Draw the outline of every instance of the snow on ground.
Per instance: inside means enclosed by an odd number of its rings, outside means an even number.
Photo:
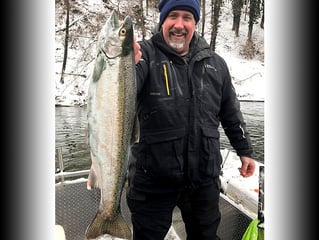
[[[221,19],[216,42],[216,52],[223,57],[228,65],[233,81],[234,86],[240,99],[257,100],[264,100],[265,96],[264,47],[264,30],[257,24],[254,25],[252,37],[253,41],[254,54],[249,53],[247,49],[248,20],[248,16],[245,17],[245,7],[243,10],[243,15],[241,16],[241,20],[238,37],[236,37],[234,31],[232,31],[232,21],[231,2],[226,1],[221,10]]]

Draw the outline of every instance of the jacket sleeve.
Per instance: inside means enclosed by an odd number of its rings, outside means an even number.
[[[238,156],[246,156],[253,157],[253,150],[249,134],[246,128],[246,124],[244,120],[243,115],[240,109],[240,103],[236,95],[236,92],[231,80],[231,76],[227,67],[226,62],[222,61],[224,71],[223,74],[224,81],[223,88],[223,93],[221,105],[220,118],[221,124],[223,128],[225,133],[229,140],[231,145],[236,151]]]

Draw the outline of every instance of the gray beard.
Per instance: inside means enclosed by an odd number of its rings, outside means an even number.
[[[185,41],[184,40],[178,41],[169,40],[168,42],[170,47],[171,47],[176,50],[180,50],[183,49],[184,45],[185,45]]]

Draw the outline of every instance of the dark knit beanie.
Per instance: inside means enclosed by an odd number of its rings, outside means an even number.
[[[160,12],[160,26],[161,26],[166,17],[171,10],[185,10],[191,12],[194,16],[196,23],[199,21],[200,15],[200,7],[199,0],[161,0],[159,4],[158,3],[158,8]]]

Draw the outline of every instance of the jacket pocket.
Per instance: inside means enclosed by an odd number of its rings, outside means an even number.
[[[218,129],[217,129],[213,127],[201,127],[201,132],[202,134],[200,148],[200,163],[199,167],[201,175],[205,177],[207,177],[218,176],[220,171],[220,166],[222,161],[220,151],[220,144],[219,139],[220,135]]]
[[[157,180],[163,183],[177,184],[183,181],[183,167],[184,169],[183,151],[185,132],[185,128],[178,128],[174,129],[152,132],[148,132],[150,133],[144,135],[143,138],[146,144],[146,152],[144,161],[142,163],[144,170],[145,174],[149,175],[155,180]]]

